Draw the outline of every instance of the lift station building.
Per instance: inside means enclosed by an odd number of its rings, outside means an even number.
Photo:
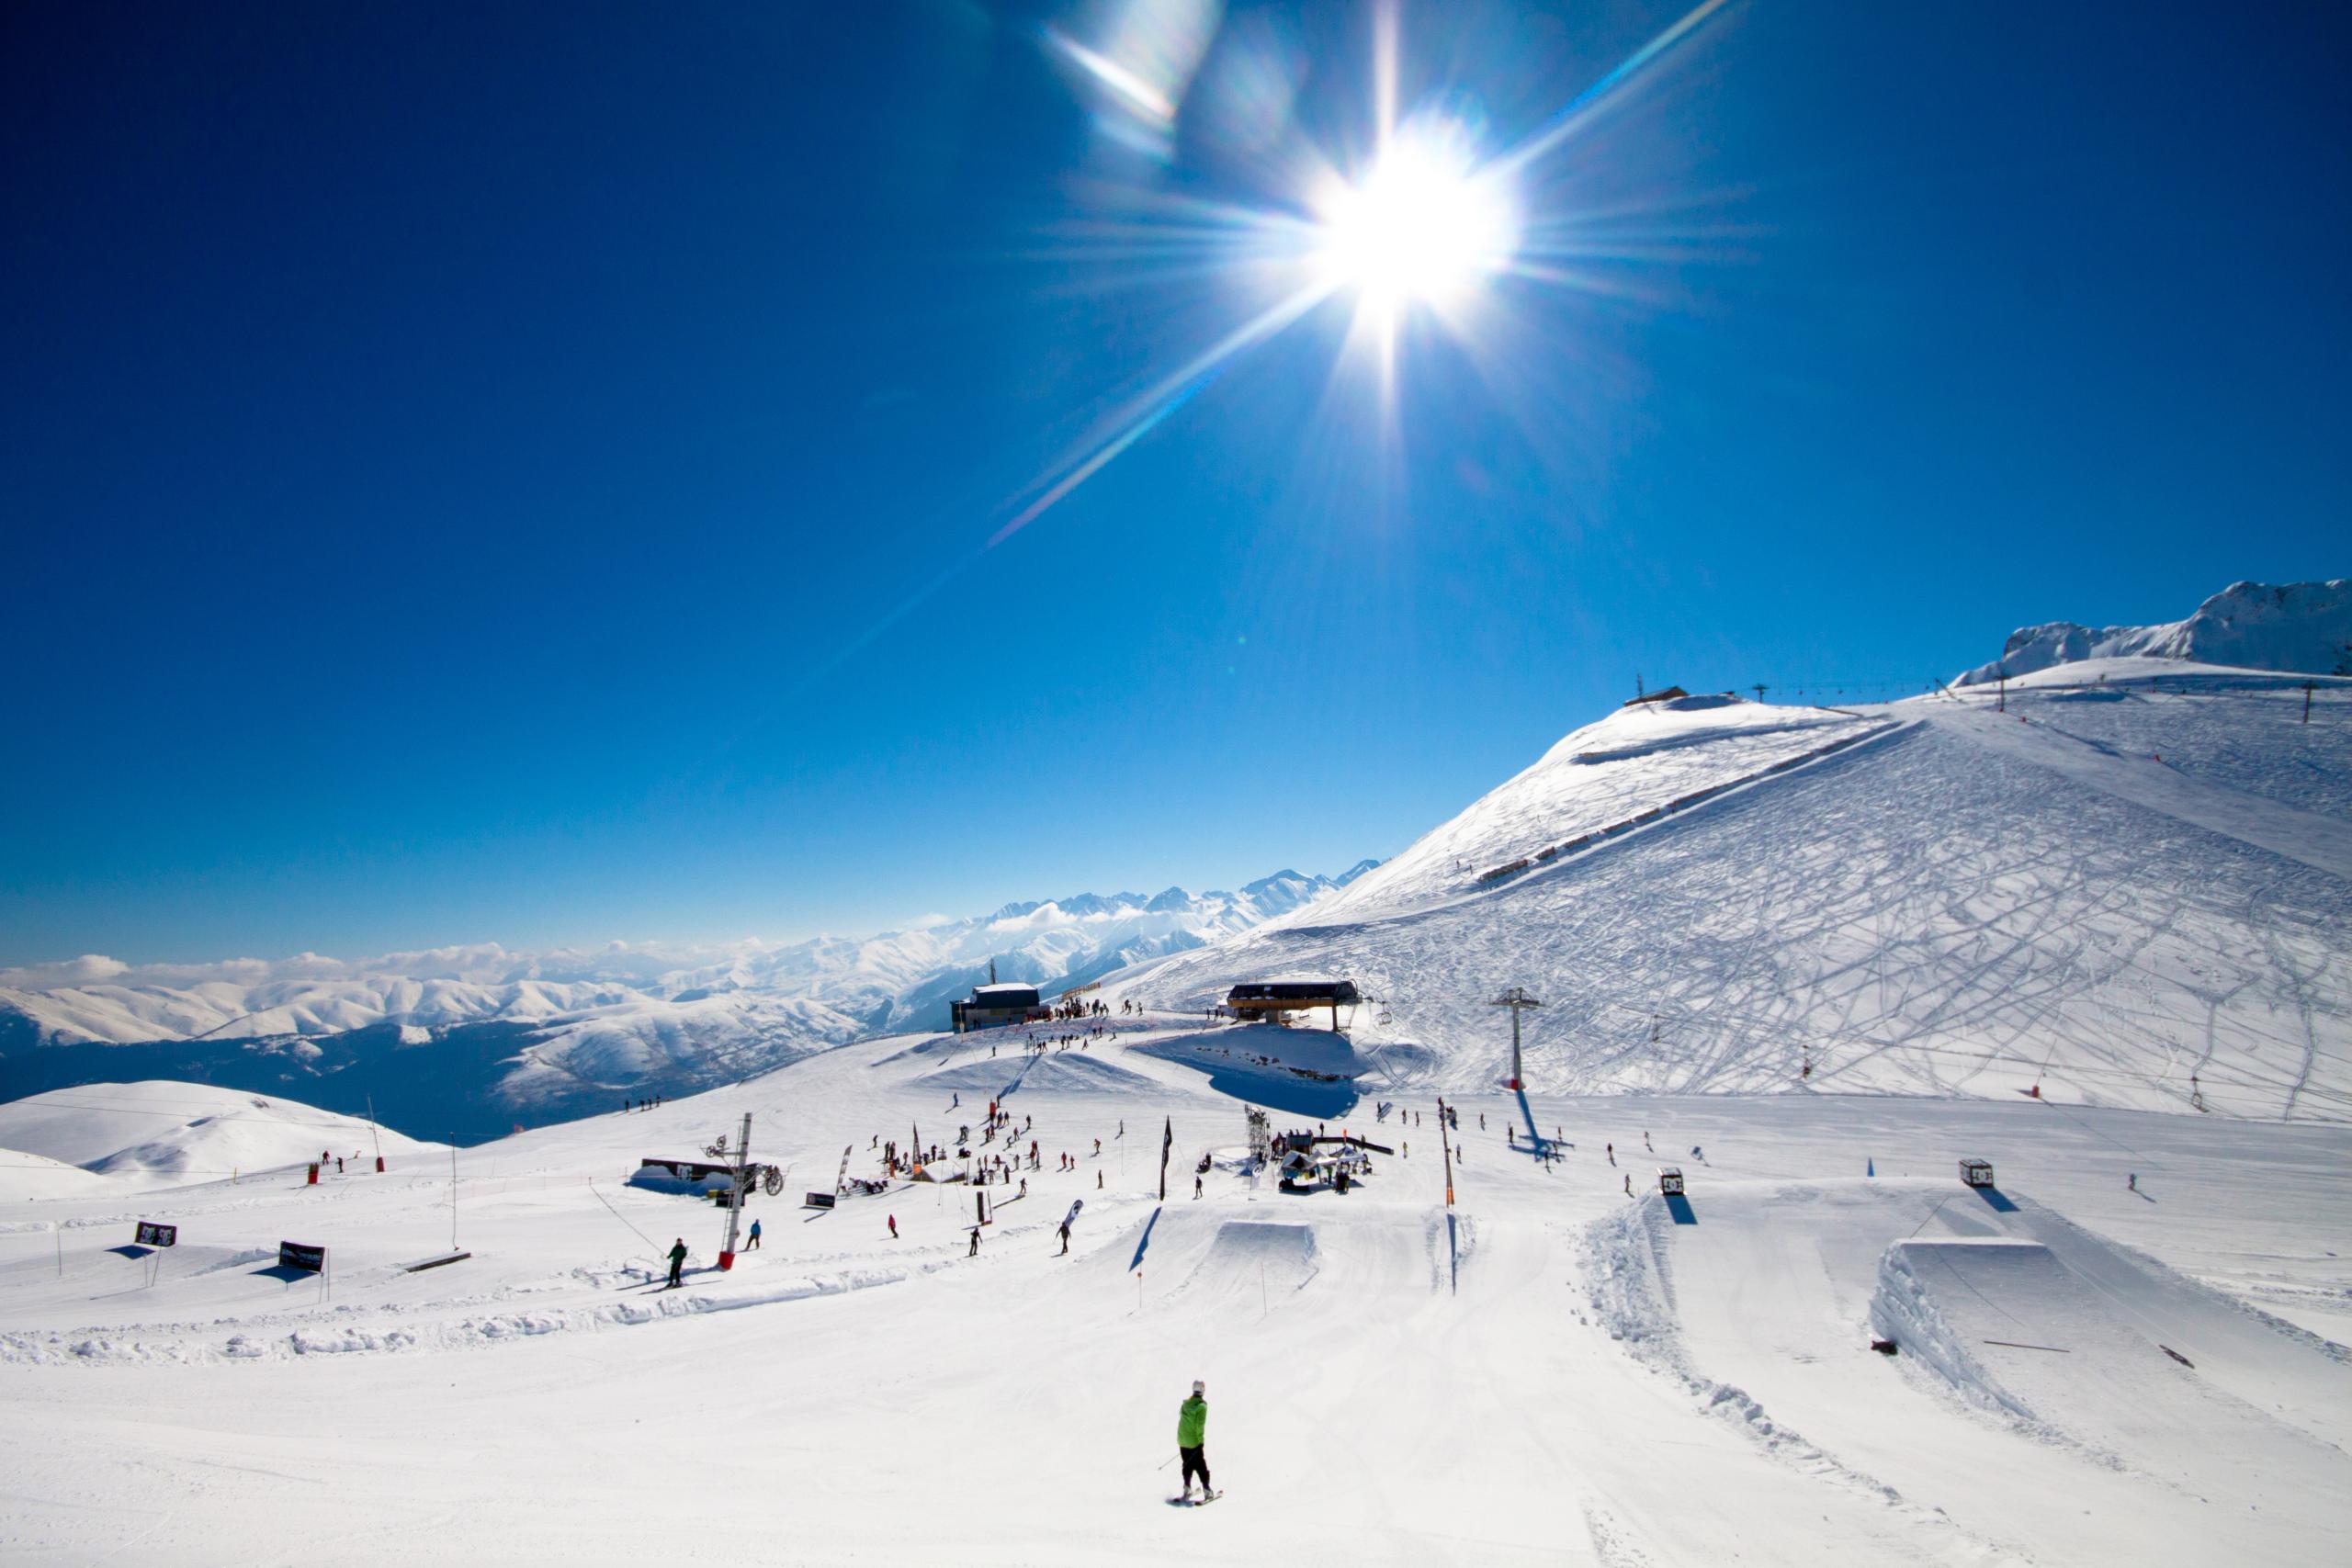
[[[1227,1010],[1240,1016],[1257,1015],[1280,1024],[1286,1012],[1330,1008],[1332,1031],[1340,1030],[1339,1010],[1343,1005],[1351,1009],[1363,999],[1356,985],[1350,980],[1317,978],[1256,982],[1235,985],[1228,992],[1225,1005]]]
[[[991,983],[975,986],[970,998],[950,1001],[952,1028],[957,1034],[982,1028],[1018,1025],[1048,1018],[1050,1013],[1035,986],[1014,983]]]

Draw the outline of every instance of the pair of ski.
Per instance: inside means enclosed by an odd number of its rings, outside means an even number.
[[[1212,1490],[1196,1498],[1189,1492],[1169,1499],[1170,1506],[1191,1507],[1203,1506],[1221,1498],[1225,1494],[1220,1490]]]

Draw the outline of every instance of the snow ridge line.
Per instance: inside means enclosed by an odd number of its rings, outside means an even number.
[[[1879,724],[1860,734],[1847,736],[1736,778],[1705,787],[1649,808],[1634,816],[1577,836],[1527,856],[1482,872],[1474,879],[1476,886],[1487,889],[1566,854],[1572,854],[1668,816],[1685,811],[1736,789],[1822,759],[1906,726],[1907,721],[1895,720]]]
[[[1702,1412],[1726,1421],[1773,1458],[1804,1473],[1883,1503],[1918,1525],[1951,1530],[1984,1554],[2014,1555],[2014,1549],[1973,1534],[1939,1509],[1906,1500],[1896,1488],[1849,1466],[1794,1430],[1774,1421],[1757,1400],[1741,1388],[1705,1378],[1690,1366],[1680,1344],[1666,1256],[1657,1231],[1666,1216],[1662,1200],[1653,1193],[1621,1213],[1598,1221],[1586,1230],[1580,1247],[1589,1303],[1598,1324],[1640,1364],[1683,1385]]]

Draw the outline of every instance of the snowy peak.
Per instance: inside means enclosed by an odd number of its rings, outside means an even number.
[[[1962,673],[1956,684],[1983,684],[2093,659],[2139,656],[2191,661],[2220,666],[2318,674],[2352,675],[2352,579],[2276,586],[2241,581],[2209,598],[2188,619],[2155,626],[2094,628],[2064,621],[2020,628],[2010,635],[1999,660]]]

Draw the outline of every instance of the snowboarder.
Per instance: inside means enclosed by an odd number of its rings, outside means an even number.
[[[1180,1407],[1178,1438],[1182,1468],[1182,1496],[1189,1501],[1192,1496],[1192,1479],[1195,1472],[1199,1475],[1203,1502],[1213,1500],[1217,1495],[1213,1489],[1204,1452],[1204,1433],[1207,1412],[1204,1397],[1204,1382],[1195,1380],[1190,1396]]]
[[[967,1257],[976,1257],[979,1251],[980,1235],[979,1227],[974,1226],[970,1233],[970,1241],[967,1252]]]
[[[899,1235],[895,1220],[895,1215],[887,1215],[886,1219],[889,1235],[892,1239],[897,1239]]]
[[[1630,1172],[1623,1176],[1624,1189],[1624,1193],[1628,1198],[1632,1196],[1630,1182]]]
[[[1098,1190],[1103,1190],[1103,1172],[1098,1168]]]
[[[669,1263],[668,1288],[678,1288],[682,1283],[682,1272],[688,1250],[681,1236],[675,1240],[668,1254]]]
[[[1610,1163],[1613,1166],[1616,1164],[1613,1154],[1613,1142],[1606,1145],[1606,1148]]]
[[[2130,1191],[2137,1192],[2136,1180],[2136,1173],[2131,1173],[2128,1179],[2127,1187]]]
[[[1195,1199],[1199,1200],[1203,1195],[1203,1179],[1196,1174],[1195,1182]]]
[[[1061,1244],[1060,1256],[1068,1256],[1070,1235],[1069,1223],[1066,1220],[1058,1226],[1058,1235]]]
[[[748,1232],[746,1251],[759,1249],[762,1237],[762,1229],[761,1221],[755,1218],[752,1223]]]

